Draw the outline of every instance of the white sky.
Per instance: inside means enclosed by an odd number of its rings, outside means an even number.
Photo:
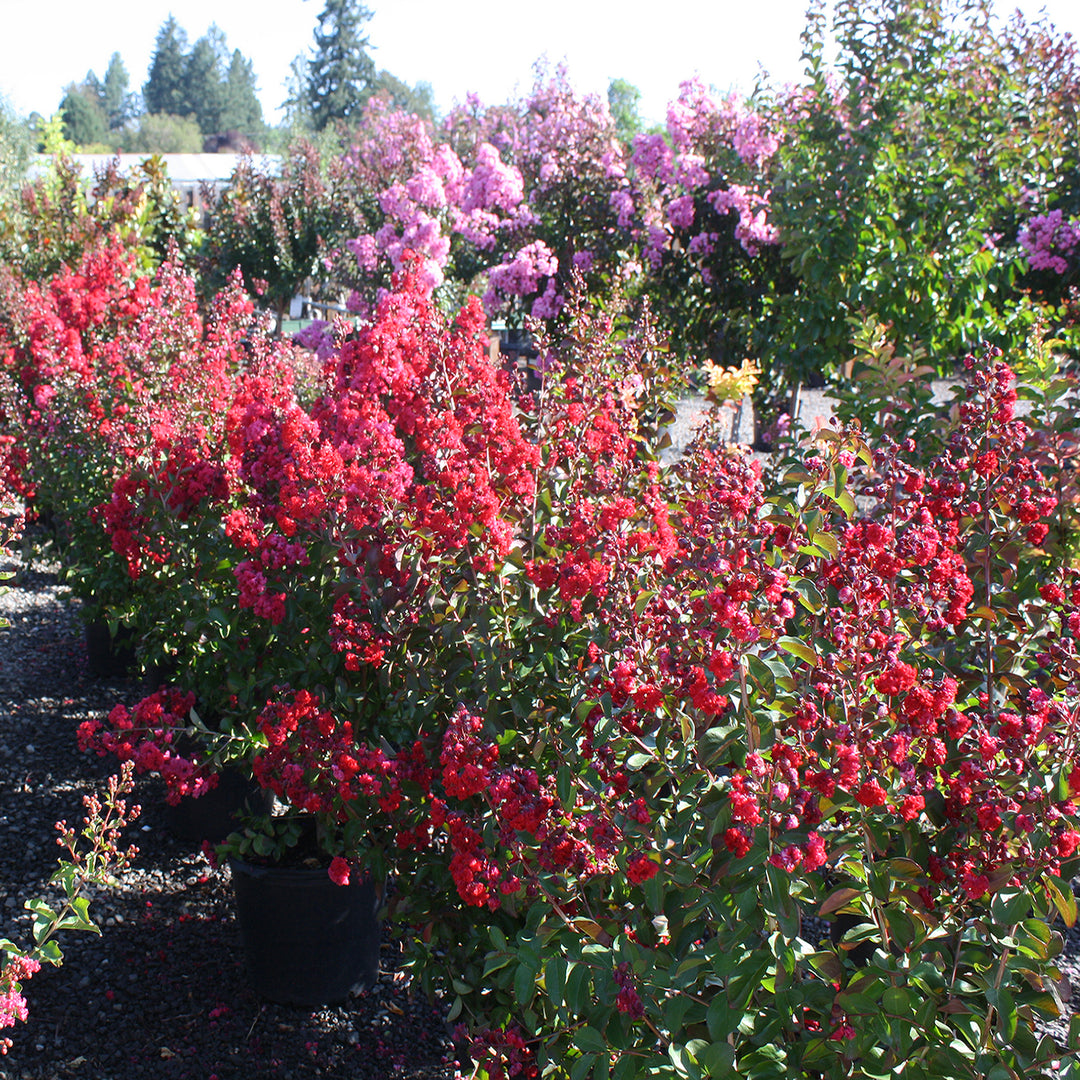
[[[719,89],[749,90],[761,66],[778,82],[797,81],[804,0],[463,0],[367,0],[375,14],[368,26],[375,63],[411,84],[424,79],[434,86],[437,107],[443,111],[473,90],[488,104],[502,103],[529,89],[535,60],[567,61],[571,82],[579,91],[605,93],[610,78],[624,78],[641,89],[641,113],[647,121],[661,121],[681,81],[696,74]],[[171,11],[193,44],[215,21],[225,34],[230,49],[238,48],[253,61],[265,117],[278,121],[291,61],[309,49],[322,0],[144,0],[134,3],[97,0],[0,0],[0,93],[19,114],[55,112],[67,83],[81,81],[90,69],[103,78],[113,51],[120,52],[135,91],[144,83],[158,30]],[[1003,15],[1019,6],[1030,19],[1044,10],[1058,28],[1080,38],[1080,4],[1075,0],[994,0]]]

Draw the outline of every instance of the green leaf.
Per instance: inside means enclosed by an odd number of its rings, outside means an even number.
[[[776,691],[775,678],[771,670],[760,657],[754,654],[747,654],[746,659],[748,674],[760,689],[766,703],[771,702],[775,699]]]
[[[566,1004],[575,1016],[583,1016],[588,1010],[592,1003],[590,986],[591,974],[587,964],[575,964],[567,973],[564,996]]]
[[[906,991],[902,988],[897,986],[889,986],[882,995],[882,1007],[889,1016],[896,1018],[909,1020],[914,1014],[915,1010],[911,1008],[913,992]]]
[[[803,660],[812,667],[817,667],[819,660],[816,651],[807,643],[799,638],[791,637],[780,637],[776,643],[783,650]]]
[[[731,1009],[725,991],[717,989],[709,1005],[706,1016],[706,1024],[710,1037],[717,1043],[722,1042],[735,1030],[741,1019],[741,1014]]]
[[[800,604],[813,614],[817,614],[824,605],[824,600],[816,585],[810,579],[800,578],[791,583],[798,597]]]
[[[54,938],[41,945],[37,952],[38,958],[56,966],[62,965],[63,955],[59,944]]]
[[[997,1019],[998,1029],[1006,1041],[1011,1042],[1016,1033],[1019,1019],[1015,1002],[1012,994],[1005,986],[997,989],[995,1006],[997,1013]]]
[[[735,1063],[736,1057],[735,1048],[726,1042],[720,1041],[709,1045],[698,1058],[699,1063],[706,1071],[710,1077],[725,1080],[735,1075]]]
[[[557,1010],[563,1003],[564,994],[567,972],[567,962],[560,954],[550,958],[544,966],[544,984],[546,995]]]
[[[834,559],[838,557],[839,551],[838,541],[835,535],[827,532],[817,532],[810,536],[810,542],[822,552]]]
[[[523,1008],[531,1004],[536,988],[536,973],[530,965],[523,963],[518,967],[514,977],[514,991],[518,1006]]]
[[[500,970],[508,965],[514,957],[509,953],[490,953],[486,958],[482,977],[485,979],[496,971]]]
[[[696,1068],[696,1064],[691,1056],[687,1052],[684,1046],[672,1042],[668,1047],[668,1055],[678,1076],[694,1078],[700,1076],[700,1070]]]
[[[586,1024],[575,1030],[573,1037],[575,1044],[583,1053],[606,1053],[607,1045],[602,1035],[594,1028]]]
[[[826,488],[823,493],[842,510],[846,517],[851,518],[856,513],[856,505],[852,497],[849,492],[838,487],[839,488]]]
[[[994,894],[991,903],[991,915],[994,921],[1000,926],[1010,926],[1019,922],[1031,913],[1031,899],[1025,890],[1002,890]]]
[[[568,765],[564,764],[559,766],[556,776],[556,788],[558,797],[565,810],[571,809],[575,800],[573,773]]]
[[[51,912],[47,916],[42,914],[36,914],[33,920],[32,929],[33,938],[36,944],[41,944],[49,933],[53,931],[55,927],[55,918]]]
[[[571,1067],[570,1072],[570,1080],[584,1080],[594,1066],[597,1056],[593,1053],[585,1053],[577,1059]]]
[[[1073,1015],[1069,1023],[1068,1046],[1074,1053],[1080,1051],[1080,1015]]]
[[[1074,926],[1077,920],[1077,904],[1072,892],[1071,886],[1054,877],[1048,875],[1044,880],[1051,902],[1069,928]]]

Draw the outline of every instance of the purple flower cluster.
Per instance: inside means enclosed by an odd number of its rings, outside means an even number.
[[[501,232],[521,229],[532,221],[520,172],[502,160],[497,149],[488,142],[478,143],[471,166],[467,166],[448,143],[435,143],[430,132],[420,119],[391,111],[385,103],[375,98],[369,105],[360,137],[348,156],[358,190],[372,192],[376,198],[368,220],[372,230],[347,242],[345,248],[354,256],[358,287],[349,307],[365,311],[363,288],[385,284],[388,270],[401,271],[410,252],[421,257],[421,280],[430,291],[442,284],[455,235],[479,251],[492,251]]]
[[[705,260],[715,251],[722,231],[718,218],[734,212],[737,222],[733,235],[746,254],[755,257],[763,246],[779,243],[778,231],[769,219],[768,170],[782,142],[782,134],[772,130],[763,117],[732,96],[717,101],[698,79],[683,82],[678,99],[668,108],[667,138],[656,133],[638,136],[634,145],[633,163],[636,181],[636,204],[644,226],[642,236],[646,258],[655,269],[674,250],[687,252],[696,259],[703,279],[711,279]],[[620,220],[628,216],[625,204],[619,204]]]
[[[421,258],[422,279],[433,290],[448,276],[480,291],[489,317],[517,312],[550,319],[560,312],[569,273],[626,275],[627,265],[657,271],[667,260],[689,257],[706,283],[711,280],[710,260],[727,242],[751,257],[780,240],[769,216],[769,170],[783,138],[764,117],[733,97],[715,99],[700,81],[686,82],[668,112],[667,134],[639,134],[630,150],[620,142],[606,101],[596,96],[575,94],[562,67],[549,77],[541,68],[532,91],[514,106],[487,108],[474,96],[453,110],[437,131],[416,117],[398,113],[377,98],[370,103],[348,161],[367,228],[343,246],[356,262],[350,266],[351,310],[366,312],[411,251]]]
[[[1020,244],[1026,253],[1029,266],[1034,270],[1049,269],[1062,276],[1070,269],[1070,262],[1080,241],[1080,219],[1066,220],[1059,208],[1047,213],[1030,218],[1020,232],[1018,238]]]

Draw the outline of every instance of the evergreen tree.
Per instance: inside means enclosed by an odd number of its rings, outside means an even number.
[[[193,115],[199,128],[205,136],[222,130],[221,116],[225,106],[225,88],[220,57],[221,32],[213,26],[210,32],[196,42],[185,63],[183,85],[184,103],[179,115]],[[217,40],[211,35],[217,30]]]
[[[289,129],[310,131],[313,123],[311,102],[309,93],[308,60],[302,52],[294,58],[290,65],[289,75],[285,81],[286,91],[286,99],[282,106],[285,118],[285,126]]]
[[[96,102],[104,108],[104,87],[93,70],[89,70],[83,82],[78,89],[92,100]]]
[[[345,119],[361,110],[371,93],[375,77],[374,63],[366,51],[369,41],[362,29],[373,14],[360,0],[327,0],[318,18],[318,25],[314,32],[315,53],[308,63],[307,87],[314,127],[320,131],[334,120]]]
[[[411,87],[387,70],[380,70],[374,80],[373,94],[387,98],[394,108],[423,117],[434,122],[436,118],[433,86],[428,82],[420,82]]]
[[[129,83],[128,73],[118,52],[114,51],[102,86],[101,101],[109,128],[113,130],[122,128],[133,112],[131,96],[128,91]]]
[[[86,85],[78,86],[70,84],[60,105],[65,137],[78,146],[103,145],[108,141],[108,127],[105,113],[92,91]]]
[[[185,115],[190,111],[185,92],[187,36],[171,14],[158,33],[146,84],[143,89],[144,106],[148,113],[165,113],[175,115]]]
[[[255,79],[252,62],[244,57],[239,49],[233,51],[224,88],[224,105],[220,120],[220,131],[237,131],[247,136],[260,135],[263,124],[262,110],[256,94]]]

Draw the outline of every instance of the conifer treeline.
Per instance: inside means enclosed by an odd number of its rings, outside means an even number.
[[[65,136],[81,148],[103,148],[133,152],[196,152],[204,149],[262,147],[271,133],[264,122],[253,62],[238,49],[229,49],[224,32],[214,24],[191,47],[184,29],[171,14],[159,30],[142,93],[131,91],[129,74],[119,53],[114,52],[103,80],[90,70],[82,82],[69,84],[60,106]],[[295,58],[285,103],[286,126],[316,132],[358,113],[372,94],[384,93],[399,107],[430,115],[433,111],[431,85],[424,83],[411,87],[384,69],[378,71],[368,51],[370,44],[365,28],[373,13],[359,0],[325,0],[314,30],[312,48]]]

